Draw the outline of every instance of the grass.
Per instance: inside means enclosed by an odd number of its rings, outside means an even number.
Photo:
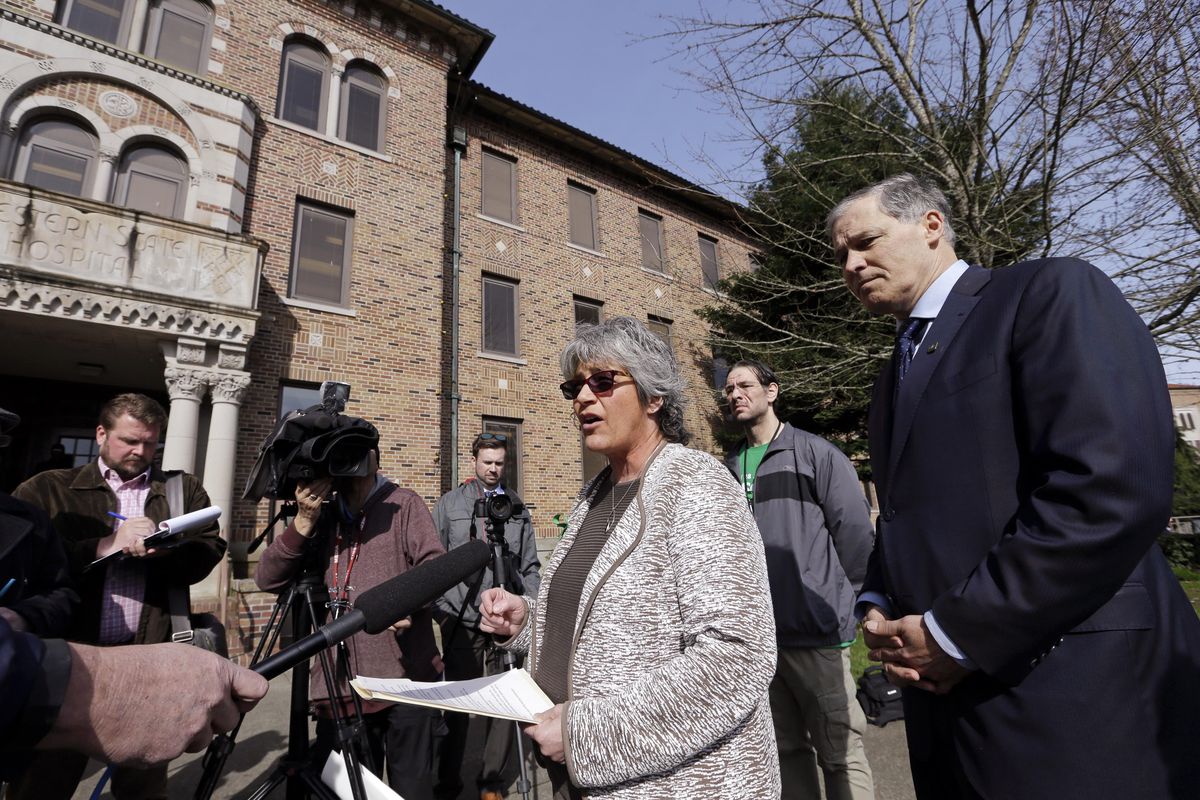
[[[1175,567],[1174,572],[1197,614],[1200,615],[1200,572],[1183,568]],[[872,663],[867,657],[867,649],[863,641],[861,628],[851,648],[851,667],[853,676],[856,682],[865,668]]]
[[[861,629],[859,629],[857,637],[852,645],[850,654],[852,674],[856,683],[866,667],[872,663],[867,657],[867,648],[863,640]]]
[[[1200,573],[1190,569],[1179,567],[1175,567],[1174,572],[1191,603],[1194,609],[1200,614]]]

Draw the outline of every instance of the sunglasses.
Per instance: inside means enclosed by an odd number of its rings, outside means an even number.
[[[594,373],[585,379],[581,378],[572,379],[559,385],[565,399],[575,400],[586,384],[594,395],[605,395],[611,392],[617,384],[615,380],[617,375],[631,377],[628,373],[617,370],[603,370]]]
[[[485,432],[478,435],[476,438],[481,441],[490,441],[507,442],[508,437],[504,434]]]

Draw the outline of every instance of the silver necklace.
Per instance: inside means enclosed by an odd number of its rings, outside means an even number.
[[[605,536],[609,536],[621,518],[616,516],[616,509],[627,500],[632,489],[637,483],[639,479],[635,477],[626,487],[619,501],[616,499],[616,489],[617,485],[615,481],[612,484],[612,489],[610,492],[613,501],[609,509],[609,519],[605,529]]]

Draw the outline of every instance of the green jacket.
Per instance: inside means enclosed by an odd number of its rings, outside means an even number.
[[[81,604],[69,630],[69,639],[86,643],[98,642],[102,593],[107,565],[84,571],[95,558],[98,541],[112,533],[112,519],[106,513],[117,509],[116,497],[99,472],[98,462],[94,461],[82,467],[41,472],[19,485],[12,495],[46,511],[66,550],[70,572],[79,592]],[[171,632],[166,589],[172,585],[192,585],[204,579],[224,555],[226,544],[219,534],[219,525],[215,524],[196,534],[185,536],[180,544],[146,560],[146,589],[143,609],[134,644],[168,642]],[[164,487],[166,476],[154,467],[145,508],[146,515],[157,523],[171,517]],[[189,512],[212,505],[196,476],[184,475],[184,511]]]

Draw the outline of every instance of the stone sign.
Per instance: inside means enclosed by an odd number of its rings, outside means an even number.
[[[31,196],[0,185],[0,262],[29,270],[67,276],[190,300],[253,309],[258,267],[258,248],[244,239],[160,219],[154,219],[82,201],[69,205],[36,193]]]

